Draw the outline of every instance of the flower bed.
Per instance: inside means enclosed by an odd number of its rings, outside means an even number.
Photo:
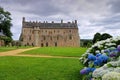
[[[84,80],[93,80],[91,79],[98,80],[120,80],[120,77],[118,77],[120,74],[120,37],[115,37],[117,38],[110,38],[106,40],[100,41],[96,43],[90,48],[81,56],[80,60],[86,67],[80,71],[80,74],[86,75],[85,76]],[[113,78],[108,77],[113,74],[114,74],[115,72],[116,76],[110,76]]]

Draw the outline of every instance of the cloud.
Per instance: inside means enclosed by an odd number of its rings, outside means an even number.
[[[111,12],[116,13],[114,14],[119,13],[120,13],[120,0],[112,0],[108,3],[110,6]]]
[[[18,39],[21,31],[22,24],[22,17],[24,16],[29,22],[29,20],[34,21],[39,21],[44,22],[42,21],[47,21],[52,22],[50,21],[60,22],[61,19],[63,19],[65,23],[66,22],[69,21],[78,20],[79,32],[81,38],[85,38],[92,39],[95,33],[98,32],[102,33],[106,32],[112,34],[110,35],[117,36],[119,33],[120,27],[120,8],[119,10],[120,4],[119,6],[120,2],[119,0],[100,0],[102,1],[94,0],[74,0],[76,1],[70,0],[28,0],[0,0],[0,4],[4,9],[9,11],[12,15],[13,21],[12,20],[13,25],[12,29],[11,29],[14,35],[13,37],[14,39]]]

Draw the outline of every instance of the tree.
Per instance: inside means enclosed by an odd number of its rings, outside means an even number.
[[[11,20],[12,20],[10,16],[11,15],[10,12],[6,11],[4,11],[4,10],[1,6],[0,9],[0,30],[3,30],[3,33],[6,37],[3,39],[5,43],[5,45],[8,45],[12,40],[12,32],[10,31],[11,25],[12,27]]]
[[[96,43],[98,41],[105,40],[112,37],[110,34],[106,33],[100,34],[101,33],[97,33],[94,35],[93,42],[94,43]]]
[[[96,42],[101,40],[101,34],[100,33],[96,33],[94,36],[93,41],[93,43],[97,43]]]
[[[12,32],[10,31],[11,25],[12,27],[11,20],[12,20],[10,16],[11,15],[10,12],[6,11],[4,11],[4,10],[1,6],[0,9],[0,30],[3,30],[3,32],[6,36],[12,40]]]
[[[113,37],[109,34],[107,33],[105,33],[101,35],[101,40],[107,40],[105,39],[110,38]]]

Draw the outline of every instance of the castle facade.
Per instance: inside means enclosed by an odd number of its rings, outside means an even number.
[[[25,20],[24,16],[23,18],[22,25],[22,29],[20,37],[21,44],[24,45],[34,46],[41,47],[79,47],[80,45],[80,39],[78,31],[77,20],[73,21],[74,22],[63,23],[63,21],[62,19],[60,23],[54,23],[53,21],[50,23],[46,22],[48,21],[40,22],[35,21],[37,22],[32,21],[34,22],[29,21],[29,22]]]

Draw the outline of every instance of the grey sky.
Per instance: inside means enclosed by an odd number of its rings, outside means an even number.
[[[12,30],[14,39],[19,39],[20,33],[21,33],[22,21],[22,17],[26,17],[26,18],[29,22],[30,20],[33,21],[35,20],[43,22],[43,21],[47,21],[49,22],[53,21],[57,22],[61,20],[62,18],[65,22],[69,21],[78,20],[79,33],[81,38],[90,39],[92,39],[94,34],[97,32],[104,33],[109,33],[114,36],[116,36],[120,35],[120,0],[0,0],[0,6],[4,8],[6,10],[10,12],[11,12],[12,16],[11,16],[13,20],[12,21],[13,26],[11,30]]]

